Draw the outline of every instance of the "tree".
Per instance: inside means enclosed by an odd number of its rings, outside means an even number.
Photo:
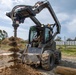
[[[4,39],[8,37],[8,35],[6,31],[4,29],[3,31],[3,38],[1,39]]]
[[[75,42],[76,40],[76,36],[74,40]]]
[[[0,30],[0,46],[1,48],[1,43],[4,39],[8,37],[8,35],[6,31],[5,30],[1,31],[3,30]]]
[[[70,38],[68,38],[67,41],[74,41]]]
[[[0,30],[0,41],[2,38],[2,30]]]
[[[61,37],[60,36],[56,36],[58,37],[54,40],[57,41],[61,41]]]

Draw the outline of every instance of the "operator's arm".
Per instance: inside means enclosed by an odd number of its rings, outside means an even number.
[[[39,42],[40,40],[40,34],[37,38],[33,39],[33,42]]]

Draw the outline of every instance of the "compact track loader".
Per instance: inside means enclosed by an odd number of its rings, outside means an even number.
[[[34,65],[38,66],[41,65],[43,69],[48,70],[54,69],[53,68],[55,64],[59,64],[61,60],[61,53],[60,51],[56,49],[56,44],[54,40],[54,39],[56,36],[56,35],[60,33],[60,30],[61,26],[51,6],[49,2],[50,1],[40,1],[38,2],[33,6],[25,5],[18,5],[13,8],[11,12],[5,14],[8,16],[8,17],[12,19],[12,23],[14,24],[12,24],[14,28],[14,37],[17,37],[17,28],[18,28],[20,23],[24,23],[24,21],[26,18],[30,18],[36,25],[35,26],[31,26],[29,31],[29,35],[27,48],[23,51],[22,56],[22,62],[27,64]],[[39,21],[36,17],[36,15],[40,13],[43,9],[45,9],[46,7],[49,11],[55,23],[53,24],[49,24],[45,25],[39,22]],[[56,27],[56,32],[54,31],[54,27]],[[48,15],[47,13],[46,15]]]

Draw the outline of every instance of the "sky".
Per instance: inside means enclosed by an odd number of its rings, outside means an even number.
[[[63,37],[70,38],[75,38],[76,36],[76,0],[48,0],[50,3],[57,17],[58,18],[61,25],[61,33],[57,36],[59,36],[63,39],[65,38]],[[3,30],[7,31],[9,37],[12,36],[13,36],[13,30],[12,23],[11,19],[6,16],[6,13],[11,11],[14,6],[19,5],[31,5],[33,6],[36,2],[40,1],[44,1],[42,0],[0,0],[0,29]],[[28,35],[30,26],[36,25],[31,21],[32,20],[28,18],[26,19],[25,20],[24,24],[20,24],[19,28],[18,29],[18,37],[25,39],[25,40],[28,39]],[[50,15],[50,14],[47,9],[45,9],[38,14],[36,16],[42,24],[49,24],[47,23],[51,24],[54,23],[54,22],[51,16]]]

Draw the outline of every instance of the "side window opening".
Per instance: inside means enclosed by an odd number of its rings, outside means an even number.
[[[45,42],[49,41],[50,39],[50,29],[49,28],[45,28]]]
[[[37,38],[37,31],[35,30],[33,31],[32,29],[30,37],[30,42],[34,41],[33,40],[33,39]]]

